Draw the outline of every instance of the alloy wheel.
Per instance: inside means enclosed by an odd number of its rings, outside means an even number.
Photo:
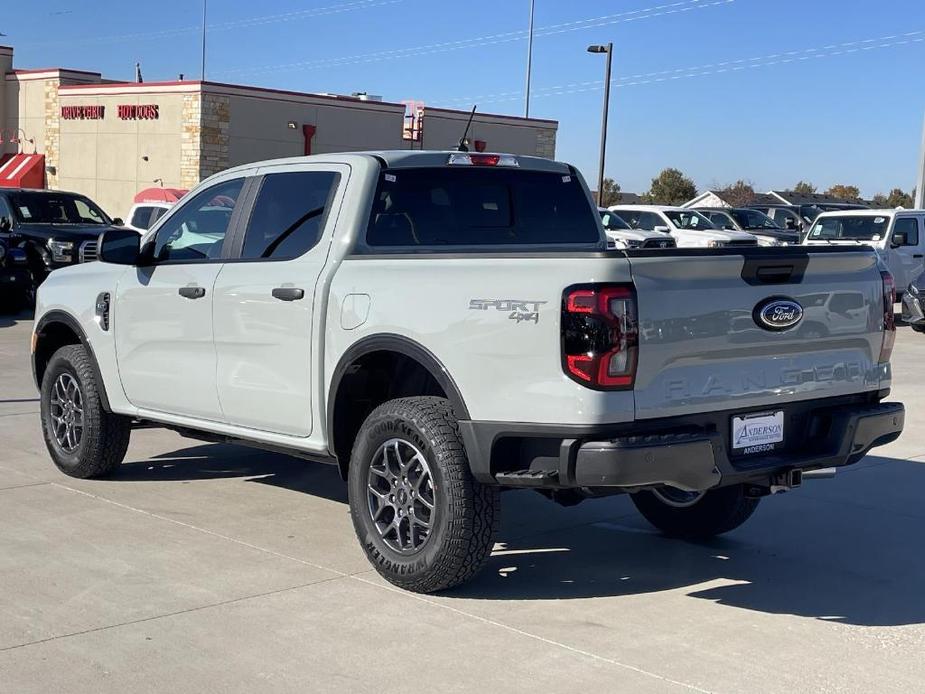
[[[431,470],[423,453],[411,443],[403,439],[395,438],[386,441],[376,451],[369,469],[367,481],[368,512],[381,538],[390,549],[405,555],[417,553],[423,548],[430,536],[434,526],[436,497]]]
[[[72,453],[77,450],[83,438],[84,423],[83,397],[78,381],[69,373],[61,373],[55,381],[52,390],[50,400],[50,414],[53,435],[58,446],[66,453]]]

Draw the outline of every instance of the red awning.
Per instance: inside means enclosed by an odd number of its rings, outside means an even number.
[[[21,154],[8,154],[0,156],[0,187],[13,188],[45,188],[45,155],[19,153]]]
[[[189,191],[185,189],[154,187],[142,190],[134,196],[134,203],[161,202],[175,203],[184,195]]]

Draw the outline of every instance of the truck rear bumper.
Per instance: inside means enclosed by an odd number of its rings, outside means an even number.
[[[891,442],[903,432],[904,406],[900,403],[852,402],[836,399],[798,403],[784,407],[788,423],[795,427],[782,450],[751,457],[730,456],[729,420],[733,412],[710,413],[701,416],[643,424],[650,430],[636,434],[619,425],[588,428],[582,431],[541,432],[533,428],[517,430],[499,423],[459,422],[475,477],[483,482],[506,486],[557,489],[587,487],[631,490],[667,484],[690,492],[743,483],[768,484],[773,477],[790,470],[809,470],[845,466],[859,461],[871,448]]]

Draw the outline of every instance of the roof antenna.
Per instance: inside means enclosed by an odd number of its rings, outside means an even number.
[[[473,105],[465,130],[462,137],[459,141],[457,147],[457,152],[469,152],[469,149],[467,145],[467,137],[478,105]]]

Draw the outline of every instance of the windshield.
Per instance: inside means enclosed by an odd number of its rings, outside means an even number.
[[[631,228],[622,218],[615,213],[607,210],[603,210],[600,212],[603,226],[607,230],[627,230]]]
[[[19,222],[23,224],[81,224],[104,225],[111,223],[106,214],[90,200],[82,196],[43,192],[17,192],[9,195],[9,201]]]
[[[677,228],[695,230],[715,230],[718,228],[713,224],[704,216],[698,212],[685,210],[686,211],[665,211],[664,213],[672,222]]]
[[[595,245],[601,242],[599,226],[594,217],[595,212],[577,176],[510,168],[447,167],[396,169],[382,172],[367,230],[367,244],[372,247],[393,246],[463,246],[577,244]]]
[[[742,229],[762,229],[779,230],[782,228],[769,217],[760,211],[751,209],[736,209],[730,213]]]
[[[889,217],[868,215],[862,216],[835,216],[819,219],[812,228],[808,236],[809,240],[841,240],[876,241],[884,238],[889,222]]]

